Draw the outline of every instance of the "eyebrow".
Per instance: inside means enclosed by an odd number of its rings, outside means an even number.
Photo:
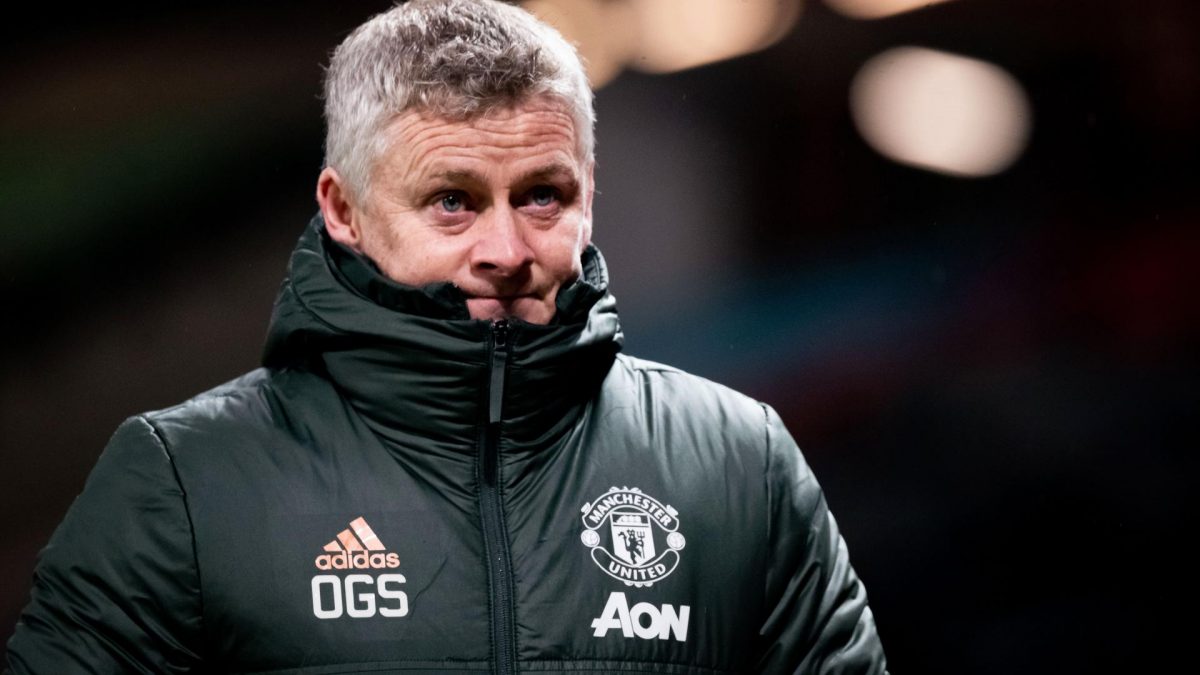
[[[564,162],[552,162],[519,175],[514,182],[515,185],[524,185],[544,180],[556,179],[569,181],[573,186],[577,186],[579,182],[575,168]],[[457,184],[473,184],[478,185],[486,182],[484,178],[476,171],[448,169],[430,174],[422,183],[427,185],[431,183],[446,182]]]
[[[574,167],[562,162],[554,162],[523,174],[517,179],[517,184],[524,184],[549,179],[567,180],[573,183],[578,183],[577,173]]]
[[[473,171],[459,170],[447,170],[436,172],[427,176],[422,182],[424,184],[446,182],[458,184],[467,183],[479,184],[484,182],[482,176]]]

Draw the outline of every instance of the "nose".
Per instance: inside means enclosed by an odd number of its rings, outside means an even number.
[[[504,277],[511,277],[525,270],[534,260],[534,253],[525,240],[522,229],[512,206],[506,203],[500,203],[479,216],[473,225],[479,235],[472,248],[471,261],[472,269],[485,276]]]

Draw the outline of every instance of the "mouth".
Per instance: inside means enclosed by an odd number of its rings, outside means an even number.
[[[468,294],[466,296],[468,300],[491,300],[501,302],[510,302],[518,299],[535,297],[535,294],[531,293],[507,294],[500,295],[496,294]]]
[[[496,320],[510,318],[518,318],[533,324],[544,324],[549,322],[553,315],[553,308],[541,295],[531,292],[525,293],[499,294],[492,293],[478,294],[467,294],[467,305],[471,318]]]

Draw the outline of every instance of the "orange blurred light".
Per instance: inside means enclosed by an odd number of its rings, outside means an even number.
[[[663,73],[685,69],[746,54],[766,48],[786,35],[799,17],[802,2],[796,0],[630,0],[637,18],[640,38],[635,57],[630,66],[642,71]]]
[[[522,3],[524,8],[555,28],[570,42],[574,44],[584,63],[592,89],[598,89],[618,75],[624,68],[636,45],[638,37],[630,4],[625,1],[573,0],[528,0]]]
[[[826,4],[833,9],[847,16],[858,19],[872,19],[884,17],[950,1],[948,0],[825,0]]]
[[[522,5],[541,19],[552,25],[574,44],[585,62],[592,87],[598,89],[628,67],[646,72],[663,73],[686,69],[764,49],[785,36],[799,18],[803,0],[525,0]]]

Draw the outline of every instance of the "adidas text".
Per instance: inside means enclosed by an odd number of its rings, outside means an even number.
[[[620,630],[624,637],[629,638],[636,636],[645,639],[656,639],[664,640],[673,635],[674,639],[681,642],[686,641],[690,611],[690,607],[684,604],[677,610],[673,605],[667,604],[658,607],[646,602],[639,602],[630,609],[624,592],[612,592],[609,597],[601,616],[591,622],[595,637],[604,637],[610,629]]]
[[[343,551],[336,553],[329,553],[318,555],[315,560],[315,567],[320,570],[369,569],[376,569],[397,568],[400,564],[398,554],[393,552],[387,553],[360,551],[352,553]]]

